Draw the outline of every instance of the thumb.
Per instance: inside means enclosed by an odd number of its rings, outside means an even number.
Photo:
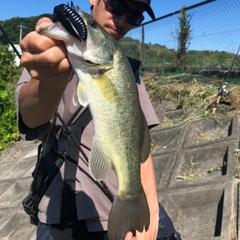
[[[40,19],[39,19],[36,25],[35,29],[38,34],[42,29],[43,29],[50,25],[52,22],[49,18],[45,17],[44,17]]]
[[[145,240],[146,238],[146,232],[144,231],[140,233],[141,232],[136,231],[136,240]],[[147,238],[148,240],[151,238]]]
[[[128,232],[125,237],[124,240],[134,240],[135,238],[135,236],[134,238],[132,232]]]

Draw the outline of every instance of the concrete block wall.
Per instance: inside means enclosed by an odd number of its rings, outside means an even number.
[[[238,239],[239,220],[239,180],[236,176],[238,161],[236,158],[236,151],[239,147],[239,119],[237,115],[232,117],[228,116],[216,116],[202,119],[188,123],[188,124],[162,128],[157,127],[151,131],[154,152],[153,157],[155,169],[159,199],[162,204],[172,219],[176,228],[181,233],[183,240],[211,240],[215,239],[228,240],[234,240]],[[161,115],[165,114],[162,107],[154,106],[161,111]]]

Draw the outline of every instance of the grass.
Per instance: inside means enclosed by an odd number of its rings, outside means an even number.
[[[236,178],[240,179],[240,158],[239,160],[240,154],[240,149],[235,149],[236,155]]]
[[[226,163],[224,160],[222,165],[220,165],[213,167],[209,168],[207,172],[209,174],[215,171],[222,171],[224,167],[228,166],[227,165],[227,161]]]
[[[193,179],[197,177],[198,171],[196,171],[195,166],[197,163],[194,163],[191,158],[190,162],[190,166],[188,172],[181,176],[177,176],[177,179],[182,180],[189,180]]]
[[[165,117],[161,123],[160,127],[171,126],[179,124],[185,124],[201,118],[211,116],[219,113],[225,115],[232,116],[240,111],[240,83],[239,78],[232,79],[228,79],[226,89],[231,92],[231,94],[218,98],[218,92],[220,87],[225,81],[225,79],[217,76],[209,75],[210,76],[190,73],[179,70],[178,71],[166,72],[145,72],[142,76],[144,82],[147,90],[152,101],[161,101],[163,100],[169,102],[167,107],[169,111],[179,109],[183,110],[181,116],[172,119]]]

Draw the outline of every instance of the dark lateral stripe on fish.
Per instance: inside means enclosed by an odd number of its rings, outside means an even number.
[[[78,39],[82,42],[85,42],[87,39],[87,29],[85,24],[82,18],[81,17],[75,10],[68,6],[64,4],[60,4],[54,8],[53,17],[53,22],[57,22],[59,21],[66,30],[74,37]]]

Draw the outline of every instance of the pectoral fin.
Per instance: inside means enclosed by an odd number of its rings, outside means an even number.
[[[92,148],[90,154],[89,161],[89,165],[90,171],[93,177],[97,180],[104,180],[109,174],[111,167],[111,163],[107,158],[102,149],[100,148],[99,143],[96,139],[94,139]]]
[[[73,105],[75,106],[79,105],[79,102],[77,94],[77,85],[75,85],[74,88],[74,90],[72,98]]]
[[[86,89],[81,81],[79,81],[77,87],[76,89],[75,87],[75,93],[74,93],[78,100],[80,104],[84,107],[85,107],[89,104],[89,100],[88,95],[86,91]],[[75,96],[74,99],[76,98]]]

